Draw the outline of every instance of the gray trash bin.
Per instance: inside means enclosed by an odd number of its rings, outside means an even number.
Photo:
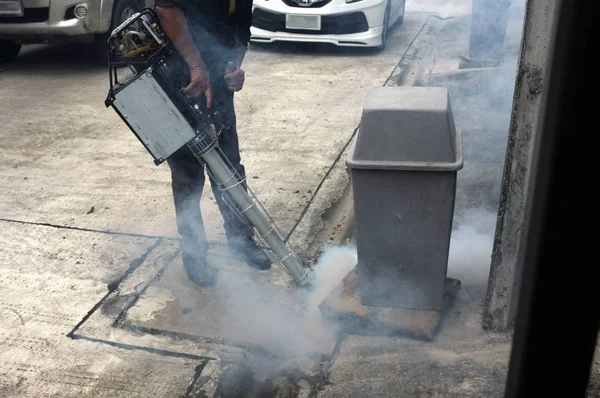
[[[347,163],[351,170],[357,231],[359,290],[364,305],[441,311],[455,201],[457,171],[463,166],[461,134],[455,128],[447,89],[433,87],[382,87],[373,89],[368,93],[359,130],[350,152]]]

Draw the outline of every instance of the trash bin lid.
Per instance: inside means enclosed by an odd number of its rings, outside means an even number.
[[[370,90],[365,102],[360,126],[348,156],[347,163],[350,168],[369,169],[448,171],[456,171],[463,167],[462,142],[461,132],[455,127],[447,89],[440,87],[378,87]]]

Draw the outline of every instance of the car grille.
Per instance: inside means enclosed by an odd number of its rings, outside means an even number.
[[[285,22],[286,18],[285,14],[273,13],[259,8],[255,8],[253,15],[253,20],[252,25],[256,28],[274,32],[302,33],[321,34],[347,34],[358,33],[368,31],[369,27],[365,15],[361,12],[355,12],[341,15],[329,16],[321,16],[321,31],[296,29],[286,29]]]
[[[291,7],[306,8],[319,8],[324,6],[330,3],[333,0],[325,0],[317,2],[307,6],[301,6],[293,0],[282,0],[284,4]]]
[[[44,22],[48,20],[49,12],[49,7],[43,7],[41,8],[25,8],[23,17],[0,17],[0,23],[23,23]]]

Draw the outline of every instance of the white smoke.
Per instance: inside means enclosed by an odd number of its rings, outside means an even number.
[[[464,286],[474,285],[479,286],[487,284],[489,273],[496,221],[496,214],[486,209],[473,209],[465,212],[463,216],[463,220],[453,232],[451,238],[448,266],[448,277],[459,279]]]
[[[318,310],[318,306],[341,282],[346,275],[353,269],[357,262],[357,254],[354,246],[331,246],[325,250],[314,267],[313,272],[313,278],[314,287],[309,297],[307,308],[307,314],[311,314]]]
[[[271,306],[258,309],[256,313],[252,315],[254,322],[244,322],[246,332],[259,333],[266,333],[271,340],[272,347],[276,348],[278,353],[288,357],[310,357],[329,348],[333,349],[339,333],[337,323],[322,318],[319,306],[335,289],[356,265],[357,260],[356,249],[351,246],[344,247],[332,246],[325,249],[312,270],[310,289],[303,296],[302,291],[297,289],[290,294],[298,296],[302,307],[293,319],[284,306]],[[260,291],[262,287],[249,285],[245,288],[248,295],[257,295],[265,297],[265,293]],[[245,314],[240,314],[240,318],[245,318]],[[239,288],[234,294],[240,294]]]
[[[333,246],[326,249],[321,256],[313,269],[313,287],[307,299],[305,310],[301,326],[301,336],[298,348],[302,351],[321,340],[326,339],[330,340],[336,338],[337,330],[336,325],[324,320],[321,315],[319,306],[336,288],[357,264],[357,254],[356,249],[352,246]]]
[[[356,265],[358,260],[356,247],[352,245],[327,247],[312,269],[312,283],[309,291],[296,290],[286,293],[296,297],[298,305],[291,306],[273,296],[274,291],[262,283],[256,284],[250,283],[246,280],[226,278],[229,282],[220,285],[218,294],[237,298],[234,300],[227,300],[227,327],[238,329],[242,336],[263,336],[266,348],[283,357],[308,357],[334,346],[340,334],[340,325],[323,317],[319,308],[322,302],[341,284],[343,280]],[[448,277],[459,279],[464,286],[484,286],[488,279],[496,216],[494,212],[483,209],[474,209],[465,212],[451,236],[451,241],[448,265]],[[260,302],[280,302],[276,305],[258,306],[249,306],[245,297]]]
[[[231,262],[228,256],[224,256],[219,259],[212,257],[219,270],[219,281],[214,292],[200,290],[191,295],[186,287],[179,289],[175,287],[175,295],[181,308],[188,308],[198,304],[197,295],[206,295],[204,302],[215,301],[220,308],[220,313],[207,315],[215,319],[210,329],[199,332],[230,338],[235,341],[248,343],[262,347],[281,358],[317,357],[321,355],[330,355],[339,336],[338,324],[322,317],[319,306],[341,282],[356,264],[356,250],[353,246],[343,247],[333,246],[326,248],[311,271],[311,284],[305,288],[288,286],[288,277],[279,271],[256,276],[256,270],[248,269],[246,265],[236,261]]]
[[[470,14],[472,10],[472,0],[406,0],[406,13],[419,12],[430,13],[438,16],[441,18],[447,18],[465,16]]]
[[[459,279],[464,286],[481,286],[487,284],[489,273],[496,221],[496,213],[487,209],[469,209],[461,216],[461,220],[451,234],[447,273],[448,277]],[[314,288],[308,298],[304,318],[304,325],[311,326],[317,324],[321,317],[318,307],[342,281],[356,265],[358,260],[356,247],[352,245],[346,246],[334,246],[326,249],[314,268]]]

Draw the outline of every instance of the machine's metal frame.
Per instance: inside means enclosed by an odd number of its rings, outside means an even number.
[[[290,275],[296,284],[303,285],[309,281],[309,271],[302,264],[256,196],[248,186],[246,179],[238,173],[218,145],[218,136],[223,129],[228,128],[225,112],[214,99],[212,110],[207,109],[203,101],[189,97],[182,91],[186,83],[180,80],[181,75],[174,76],[174,64],[182,59],[161,29],[155,12],[150,9],[145,9],[130,18],[114,30],[109,39],[109,74],[110,86],[105,106],[112,107],[153,157],[155,164],[159,165],[180,148],[186,145],[198,161],[202,163],[211,180],[216,182],[224,200],[252,233],[265,246],[270,249],[267,253],[275,265],[279,266]],[[146,44],[141,51],[131,51],[134,55],[130,57],[118,56],[118,44],[134,26],[144,33],[136,32],[137,37],[147,38],[151,44]],[[129,68],[131,75],[119,81],[118,68]]]

